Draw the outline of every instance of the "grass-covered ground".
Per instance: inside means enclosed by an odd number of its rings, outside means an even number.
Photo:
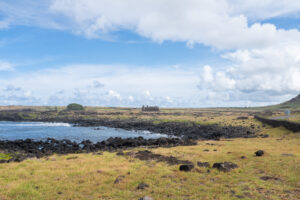
[[[250,116],[254,111],[206,110],[164,110],[159,114],[154,113],[142,114],[137,110],[119,110],[120,114],[111,114],[118,112],[114,109],[108,111],[103,108],[95,111],[101,116],[120,118],[121,117],[131,118],[135,117],[156,120],[170,120],[189,121],[248,126],[253,125],[260,130],[259,134],[269,134],[270,138],[256,138],[213,141],[199,141],[197,146],[183,146],[168,148],[147,149],[154,153],[169,156],[173,156],[179,159],[192,161],[196,167],[190,172],[182,172],[178,170],[179,165],[169,165],[163,162],[151,161],[142,161],[129,155],[118,155],[114,152],[105,152],[101,155],[94,154],[54,155],[47,158],[26,160],[20,163],[10,163],[0,164],[0,200],[21,199],[50,199],[138,199],[144,196],[149,196],[156,200],[175,199],[274,199],[300,199],[300,133],[293,133],[283,128],[277,128],[265,127]],[[239,167],[227,173],[210,168],[201,168],[196,165],[197,161],[213,163],[227,161],[236,163]],[[260,149],[265,150],[265,155],[261,157],[254,156],[254,152]],[[138,190],[137,186],[143,182],[149,185],[145,190]],[[249,119],[237,120],[237,116],[247,116]],[[125,152],[135,152],[144,148],[126,150]],[[117,184],[115,180],[121,176],[123,176]],[[263,181],[261,177],[269,177]],[[3,152],[0,156],[5,157]],[[245,155],[245,159],[240,158]],[[186,114],[177,114],[182,112]]]

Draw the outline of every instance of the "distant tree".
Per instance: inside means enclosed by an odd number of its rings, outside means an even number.
[[[76,103],[72,103],[67,106],[67,110],[84,110],[84,107],[81,105]]]

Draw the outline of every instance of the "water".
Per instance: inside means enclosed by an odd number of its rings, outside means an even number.
[[[142,137],[147,139],[152,138],[167,137],[167,135],[162,134],[152,133],[148,131],[130,131],[119,129],[104,127],[74,127],[70,124],[66,123],[56,123],[34,122],[0,122],[0,140],[10,140],[25,139],[29,138],[35,140],[44,140],[48,138],[48,137],[53,138],[60,140],[64,139],[68,139],[73,141],[80,142],[83,140],[89,140],[93,142],[103,141],[111,137],[119,137],[123,138],[136,137],[142,136]],[[98,128],[101,130],[96,130]]]

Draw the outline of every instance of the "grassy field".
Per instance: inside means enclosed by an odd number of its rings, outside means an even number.
[[[178,170],[179,165],[169,165],[163,162],[151,161],[142,161],[130,155],[118,155],[114,152],[105,152],[101,155],[93,154],[55,155],[47,158],[26,160],[20,163],[12,163],[0,164],[0,200],[21,199],[50,199],[73,199],[138,199],[144,196],[149,196],[156,200],[175,199],[293,199],[300,199],[300,133],[293,133],[283,128],[272,128],[254,120],[252,115],[255,111],[221,109],[217,110],[202,109],[176,110],[166,109],[158,113],[142,113],[136,109],[96,108],[88,108],[87,112],[95,112],[94,116],[116,118],[137,118],[156,120],[194,121],[200,123],[215,123],[229,125],[255,126],[260,134],[269,134],[270,138],[256,138],[213,141],[199,141],[197,146],[181,146],[177,147],[148,149],[154,153],[169,156],[174,156],[179,159],[192,161],[196,166],[191,172],[182,172]],[[213,163],[227,161],[236,163],[239,167],[227,173],[211,168],[201,168],[196,165],[197,161]],[[265,150],[265,155],[261,157],[254,156],[254,152],[260,149]],[[141,191],[136,187],[143,182],[150,186]],[[125,152],[135,152],[144,148],[126,150]],[[249,117],[248,119],[236,120],[241,116]],[[118,183],[114,183],[118,177],[122,177]],[[261,177],[269,177],[268,180],[262,180]],[[5,153],[0,156],[5,157]],[[245,155],[245,159],[240,158]]]
[[[84,111],[66,111],[64,107],[35,107],[13,106],[5,107],[0,107],[1,114],[4,115],[10,111],[15,111],[17,115],[25,119],[30,119],[58,117],[59,116],[62,118],[73,118],[75,117],[83,119],[115,119],[119,120],[130,119],[135,120],[133,119],[156,121],[158,122],[163,121],[170,121],[185,122],[190,121],[195,122],[201,124],[210,124],[233,125],[242,125],[247,126],[251,123],[257,123],[253,119],[253,115],[261,110],[255,109],[221,108],[213,109],[215,108],[207,109],[162,109],[158,112],[141,112],[141,108],[123,108],[91,107],[86,107]],[[242,116],[251,118],[249,120],[237,120],[237,118]],[[23,111],[27,109],[31,111]],[[18,112],[16,111],[21,110]]]

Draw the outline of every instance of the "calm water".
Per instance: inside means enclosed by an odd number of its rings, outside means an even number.
[[[95,127],[74,127],[67,123],[55,123],[33,122],[0,122],[0,140],[9,140],[26,139],[28,138],[36,140],[43,140],[49,137],[54,138],[59,140],[64,139],[68,139],[73,141],[80,142],[83,140],[89,140],[93,142],[103,141],[111,137],[119,137],[123,138],[136,137],[142,136],[144,138],[152,138],[167,137],[167,135],[161,134],[151,133],[147,131],[129,131],[121,129],[110,128],[106,127],[97,127],[101,130],[95,130]]]

